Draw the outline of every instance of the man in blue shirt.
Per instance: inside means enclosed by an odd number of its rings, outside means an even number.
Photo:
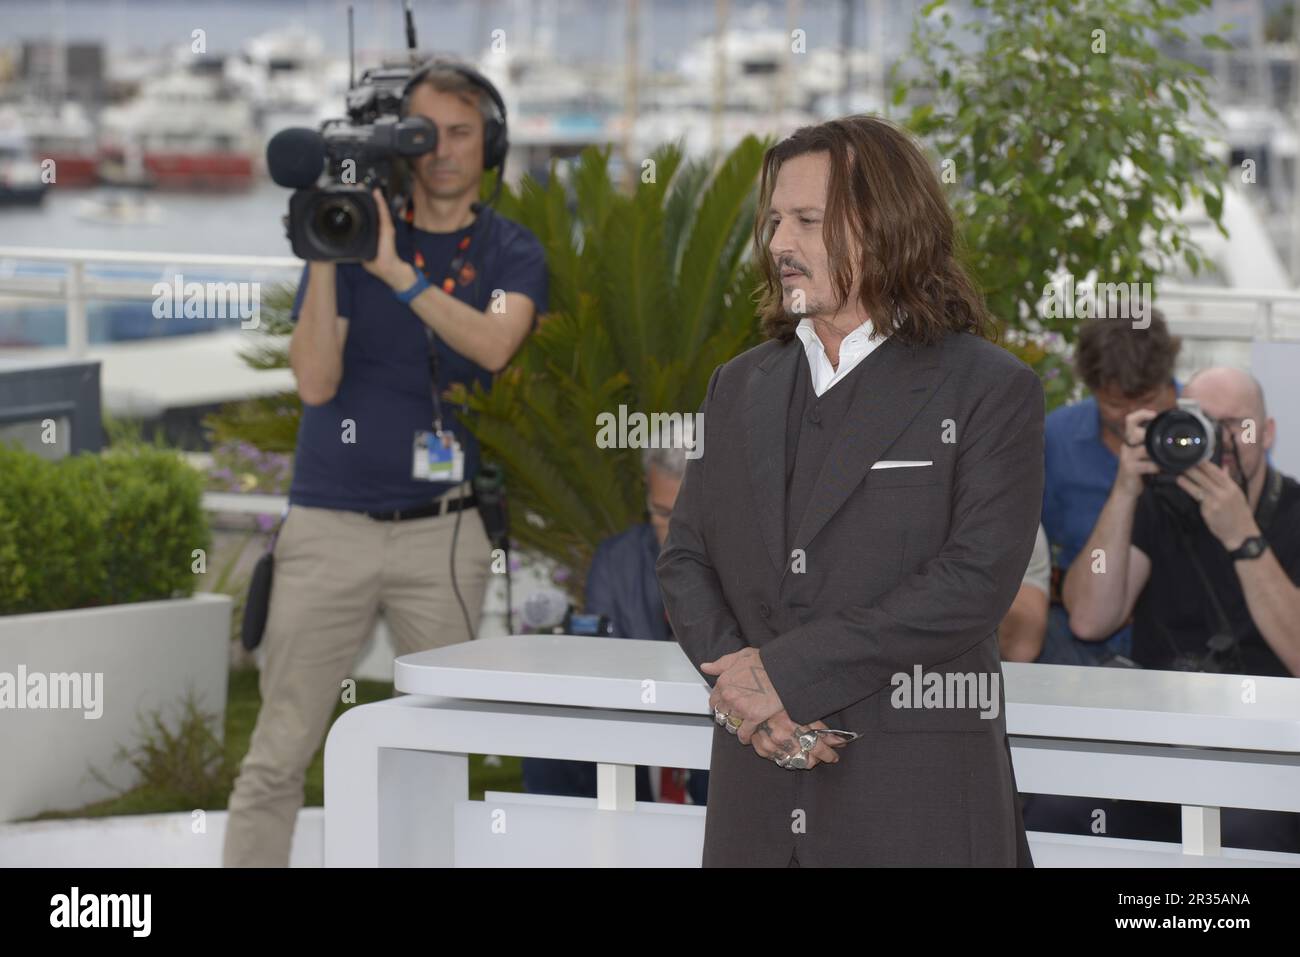
[[[675,447],[667,441],[655,441],[662,447],[646,449],[643,454],[649,519],[599,543],[586,578],[584,612],[610,618],[613,637],[655,640],[674,640],[665,612],[655,568],[686,467],[685,447],[693,443],[689,431]],[[530,793],[588,797],[596,797],[596,765],[588,762],[529,758],[523,761],[524,789]],[[686,773],[685,792],[696,805],[706,804],[709,772],[693,768]],[[636,768],[636,792],[638,801],[653,801],[650,768]],[[667,777],[667,788],[680,788],[680,769],[657,769],[661,782]],[[661,783],[661,800],[666,790]]]
[[[1077,373],[1091,393],[1090,397],[1052,411],[1045,422],[1045,481],[1042,521],[1053,551],[1054,583],[1064,575],[1085,544],[1114,484],[1127,414],[1141,408],[1160,410],[1175,407],[1179,387],[1172,374],[1181,343],[1171,335],[1161,312],[1153,308],[1148,328],[1139,329],[1127,318],[1086,319],[1080,331],[1074,360]],[[1085,642],[1070,634],[1067,611],[1060,602],[1058,586],[1054,585],[1047,634],[1038,663],[1085,665],[1100,664],[1116,655],[1130,655],[1130,629],[1127,624],[1104,642]]]
[[[288,514],[275,546],[275,568],[260,680],[262,704],[248,753],[230,799],[224,853],[226,866],[285,866],[302,795],[305,770],[321,743],[345,678],[382,612],[399,655],[471,639],[486,585],[492,550],[470,489],[479,463],[479,447],[443,394],[452,383],[492,385],[493,374],[506,366],[547,307],[547,277],[542,246],[527,229],[476,204],[485,167],[502,168],[507,147],[503,110],[482,77],[463,67],[433,66],[414,78],[404,97],[404,112],[426,116],[438,127],[437,149],[409,162],[410,199],[396,217],[376,190],[382,222],[376,258],[360,264],[309,263],[299,287],[290,357],[303,407]]]

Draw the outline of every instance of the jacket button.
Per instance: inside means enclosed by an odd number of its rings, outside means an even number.
[[[760,603],[759,609],[760,616],[765,619],[770,616],[770,607],[765,603]]]
[[[819,408],[814,406],[809,415],[809,420],[815,424],[820,423],[821,419]]]

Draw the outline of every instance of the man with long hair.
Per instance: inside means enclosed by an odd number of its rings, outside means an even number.
[[[1043,392],[1033,371],[990,340],[995,328],[979,293],[956,260],[953,220],[933,169],[911,139],[881,118],[854,116],[800,129],[766,153],[753,241],[763,274],[759,311],[769,340],[714,370],[702,409],[708,453],[689,463],[657,569],[671,625],[683,649],[712,686],[715,727],[704,854],[705,866],[1031,865],[1006,736],[997,630],[1017,591],[1036,537],[1043,484]]]

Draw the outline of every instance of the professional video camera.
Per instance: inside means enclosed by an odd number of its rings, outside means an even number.
[[[378,187],[386,198],[392,188],[394,159],[421,156],[437,148],[437,126],[422,116],[399,117],[402,90],[413,71],[408,68],[386,67],[364,72],[360,84],[348,92],[348,117],[326,120],[318,132],[305,128],[290,128],[277,133],[267,146],[268,169],[277,184],[294,189],[285,223],[294,254],[306,260],[353,262],[373,259],[377,251],[380,219],[372,189]]]
[[[1202,462],[1210,462],[1221,466],[1226,434],[1221,423],[1205,414],[1195,400],[1179,399],[1176,408],[1162,412],[1149,422],[1145,434],[1145,446],[1149,456],[1161,469],[1161,473],[1152,477],[1152,482],[1160,484],[1172,484],[1180,474]]]
[[[422,116],[401,117],[403,92],[414,73],[416,38],[409,1],[404,5],[409,63],[389,64],[365,71],[359,84],[352,81],[352,9],[348,10],[350,79],[346,102],[347,117],[326,120],[318,131],[306,128],[290,128],[277,133],[267,145],[267,167],[275,183],[294,190],[285,223],[294,254],[308,261],[356,262],[373,259],[377,252],[380,216],[372,191],[376,186],[390,200],[395,160],[425,155],[437,148],[437,126]]]

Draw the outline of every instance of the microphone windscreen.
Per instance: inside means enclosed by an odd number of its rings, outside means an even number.
[[[267,145],[267,168],[273,180],[280,186],[295,189],[304,189],[314,185],[322,173],[326,157],[325,141],[318,132],[309,128],[287,128],[274,135]]]
[[[526,627],[537,629],[553,628],[562,624],[569,609],[569,602],[566,596],[554,589],[544,588],[530,595],[525,599],[522,611],[523,620]]]

